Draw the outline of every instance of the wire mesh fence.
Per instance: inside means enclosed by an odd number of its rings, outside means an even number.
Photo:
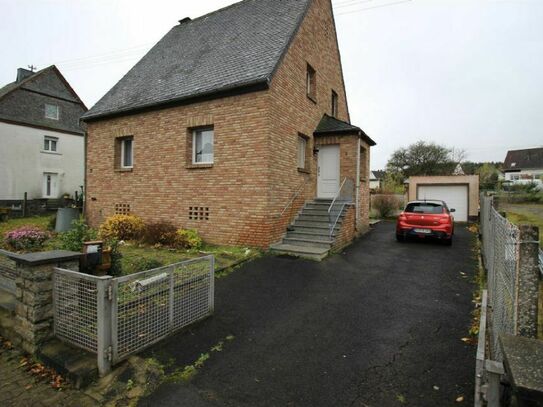
[[[159,268],[116,278],[94,276],[57,268],[55,269],[53,289],[54,305],[54,323],[55,335],[62,340],[84,349],[98,354],[98,366],[107,366],[102,359],[115,363],[159,341],[175,331],[210,315],[214,308],[214,256],[206,256]],[[108,368],[102,367],[101,371]]]
[[[482,251],[485,268],[487,272],[487,280],[490,310],[489,318],[490,350],[491,357],[495,360],[502,361],[502,356],[498,341],[499,334],[515,334],[515,328],[517,317],[517,292],[516,281],[519,253],[519,228],[500,215],[493,206],[493,197],[481,196],[481,209],[480,218],[482,241]]]
[[[98,333],[97,329],[98,311],[98,283],[100,278],[72,271],[60,269],[55,269],[53,286],[54,308],[54,332],[57,337],[64,341],[92,352],[96,353],[98,349]]]

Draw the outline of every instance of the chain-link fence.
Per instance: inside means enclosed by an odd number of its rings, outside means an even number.
[[[57,337],[64,341],[97,354],[99,371],[103,374],[109,370],[110,364],[121,360],[132,354],[141,350],[178,330],[211,314],[214,308],[214,256],[206,256],[122,277],[113,278],[109,276],[102,277],[56,268],[54,274],[53,292],[54,304],[54,330]]]
[[[490,354],[493,360],[503,361],[498,341],[499,334],[515,334],[515,328],[517,317],[517,293],[516,280],[519,252],[519,229],[494,209],[493,197],[481,196],[481,207],[480,220],[482,240],[482,252],[484,264],[487,274],[487,281],[490,309],[489,322],[490,344]]]

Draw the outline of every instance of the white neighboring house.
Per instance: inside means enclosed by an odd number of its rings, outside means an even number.
[[[16,81],[0,88],[0,167],[0,204],[9,205],[9,201],[22,200],[26,191],[29,199],[56,199],[65,194],[73,195],[84,185],[84,129],[80,124],[80,117],[88,109],[54,65],[36,72],[18,68]]]
[[[372,170],[370,173],[370,181],[369,188],[374,191],[382,188],[384,183],[384,179],[386,174],[386,172],[382,170]]]
[[[542,186],[543,184],[543,147],[537,147],[539,148],[534,148],[518,150],[508,150],[503,166],[504,180],[513,184],[524,184],[534,182]]]

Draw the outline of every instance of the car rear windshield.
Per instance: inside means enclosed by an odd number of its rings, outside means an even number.
[[[421,202],[415,203],[409,203],[406,207],[405,212],[415,213],[434,214],[439,214],[443,213],[443,205],[437,203]]]

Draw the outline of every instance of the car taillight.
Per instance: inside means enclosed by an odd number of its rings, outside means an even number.
[[[451,223],[449,222],[451,221],[450,217],[446,216],[448,217],[443,217],[439,219],[440,223],[445,224]]]
[[[402,221],[406,221],[407,219],[406,215],[402,212],[402,214],[401,212],[398,218],[398,220]]]

